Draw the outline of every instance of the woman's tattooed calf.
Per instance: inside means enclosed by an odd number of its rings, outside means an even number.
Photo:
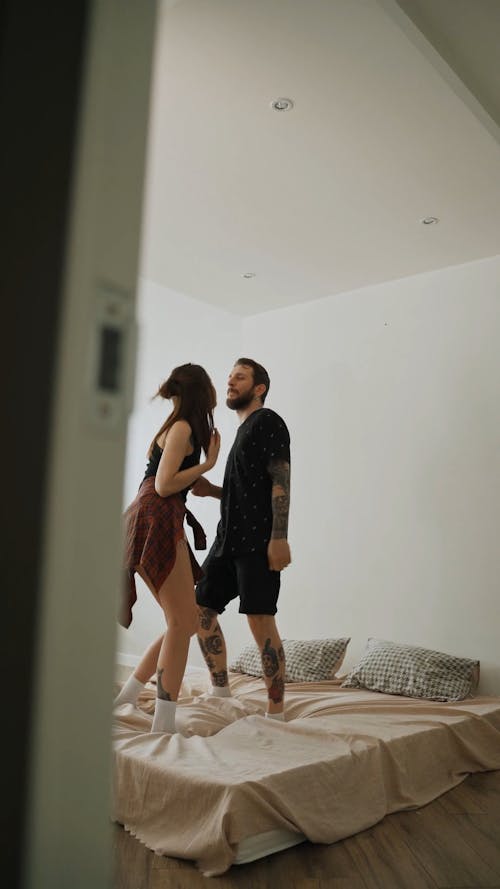
[[[171,697],[169,693],[164,689],[162,682],[162,676],[164,669],[162,668],[157,670],[157,697],[162,700],[170,701]]]

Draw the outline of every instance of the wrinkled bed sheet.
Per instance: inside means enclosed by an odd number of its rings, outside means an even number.
[[[208,677],[202,670],[187,674],[182,687],[177,710],[178,733],[171,736],[150,732],[155,696],[154,686],[148,684],[137,709],[126,703],[115,710],[113,730],[114,770],[113,818],[156,853],[193,860],[206,876],[221,874],[231,866],[239,843],[248,837],[282,828],[304,834],[311,842],[329,844],[373,825],[390,812],[421,806],[455,786],[471,772],[500,769],[500,698],[480,697],[452,704],[423,701],[355,689],[340,689],[340,681],[286,685],[286,724],[263,718],[266,696],[262,680],[230,673],[231,699],[207,697]]]

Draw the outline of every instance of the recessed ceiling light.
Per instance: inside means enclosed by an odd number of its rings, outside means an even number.
[[[424,225],[429,225],[436,224],[440,221],[437,217],[429,216],[421,219],[420,222]]]
[[[282,112],[291,110],[294,106],[293,102],[290,98],[279,97],[271,102],[271,107],[273,110]]]
[[[250,279],[255,277],[255,273],[252,272],[242,273],[242,277],[246,279]]]

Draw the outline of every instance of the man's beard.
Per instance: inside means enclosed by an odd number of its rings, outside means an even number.
[[[233,398],[226,398],[226,405],[229,409],[236,410],[241,410],[245,408],[252,402],[254,398],[253,390],[249,392]]]

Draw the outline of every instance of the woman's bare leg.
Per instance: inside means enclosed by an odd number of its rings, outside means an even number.
[[[187,546],[187,542],[184,538],[178,542],[174,567],[158,592],[155,592],[147,578],[141,574],[162,608],[167,624],[167,631],[148,647],[139,664],[116,699],[115,705],[128,701],[134,703],[145,682],[149,680],[156,669],[157,683],[156,703],[152,731],[175,732],[175,707],[181,683],[185,672],[191,636],[196,632],[198,624],[198,614],[195,599],[193,574]]]
[[[144,689],[146,682],[149,681],[156,672],[159,654],[163,639],[163,634],[149,646],[144,653],[138,665],[123,684],[120,691],[114,700],[114,706],[118,706],[124,703],[128,703],[135,705],[140,694]],[[152,594],[160,605],[158,596],[151,581],[140,565],[136,565],[136,571],[148,587]]]
[[[140,682],[144,684],[150,680],[155,675],[160,651],[165,634],[161,634],[145,651],[139,663],[133,672],[134,677]]]
[[[157,697],[169,701],[176,701],[185,670],[191,636],[197,631],[198,619],[191,565],[186,540],[180,540],[177,545],[177,554],[174,567],[157,594],[167,622],[167,630],[161,643],[157,663]]]

